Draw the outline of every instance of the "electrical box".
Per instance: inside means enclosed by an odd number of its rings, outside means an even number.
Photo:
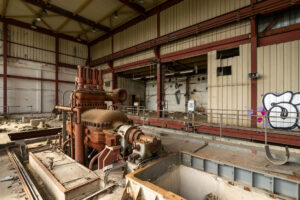
[[[188,103],[188,112],[194,112],[196,107],[196,101],[194,100],[189,100]]]

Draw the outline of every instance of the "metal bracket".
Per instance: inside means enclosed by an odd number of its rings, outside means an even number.
[[[289,151],[288,147],[286,145],[285,149],[286,153],[284,159],[282,160],[274,158],[270,151],[269,145],[265,145],[266,158],[273,164],[276,165],[283,165],[287,163],[289,159],[290,154]]]

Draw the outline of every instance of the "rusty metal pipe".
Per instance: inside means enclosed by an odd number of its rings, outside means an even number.
[[[85,72],[84,67],[83,67],[79,65],[78,66],[78,73],[76,79],[77,84],[78,88],[78,89],[82,89],[84,87],[85,81]]]
[[[103,88],[103,74],[102,70],[99,70],[98,81],[99,90],[101,90],[102,92]]]
[[[92,170],[93,169],[93,165],[94,163],[100,155],[102,153],[100,152],[94,156],[91,160],[89,164],[89,169]]]
[[[71,107],[63,106],[57,106],[59,105],[55,106],[55,109],[60,110],[68,111],[72,111]]]
[[[97,69],[93,68],[92,71],[92,81],[93,89],[97,89],[98,81],[99,71]]]
[[[91,86],[92,80],[91,71],[89,67],[85,67],[85,75],[86,79],[85,77],[86,83],[86,88],[89,89],[90,89],[90,84]]]
[[[64,149],[66,144],[69,142],[70,142],[71,138],[71,137],[68,139],[64,142],[63,141],[62,147],[62,151],[65,153]]]
[[[84,147],[83,130],[83,125],[78,123],[76,123],[75,126],[75,160],[81,164],[85,165],[84,164]]]

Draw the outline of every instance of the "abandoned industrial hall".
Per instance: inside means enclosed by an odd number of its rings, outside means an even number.
[[[0,0],[0,200],[213,200],[300,200],[300,0]]]

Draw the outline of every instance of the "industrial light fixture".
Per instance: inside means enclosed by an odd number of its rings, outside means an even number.
[[[37,14],[36,21],[41,21],[41,15],[39,14],[38,16]]]
[[[194,72],[194,70],[188,70],[184,71],[181,71],[180,74],[185,74]]]
[[[113,14],[114,19],[118,19],[119,18],[118,11],[115,11]]]
[[[94,33],[97,32],[97,29],[93,27],[91,31],[92,32]]]
[[[165,76],[172,76],[176,74],[174,73],[167,73],[169,74],[165,74]]]
[[[133,78],[133,80],[141,80],[143,78],[141,77],[136,77],[138,78]]]
[[[80,35],[75,39],[80,42],[81,42],[81,40]]]
[[[151,76],[147,76],[144,78],[154,78],[156,76],[153,75],[149,75]]]
[[[32,30],[33,29],[37,29],[36,22],[37,21],[33,21],[31,25]]]

